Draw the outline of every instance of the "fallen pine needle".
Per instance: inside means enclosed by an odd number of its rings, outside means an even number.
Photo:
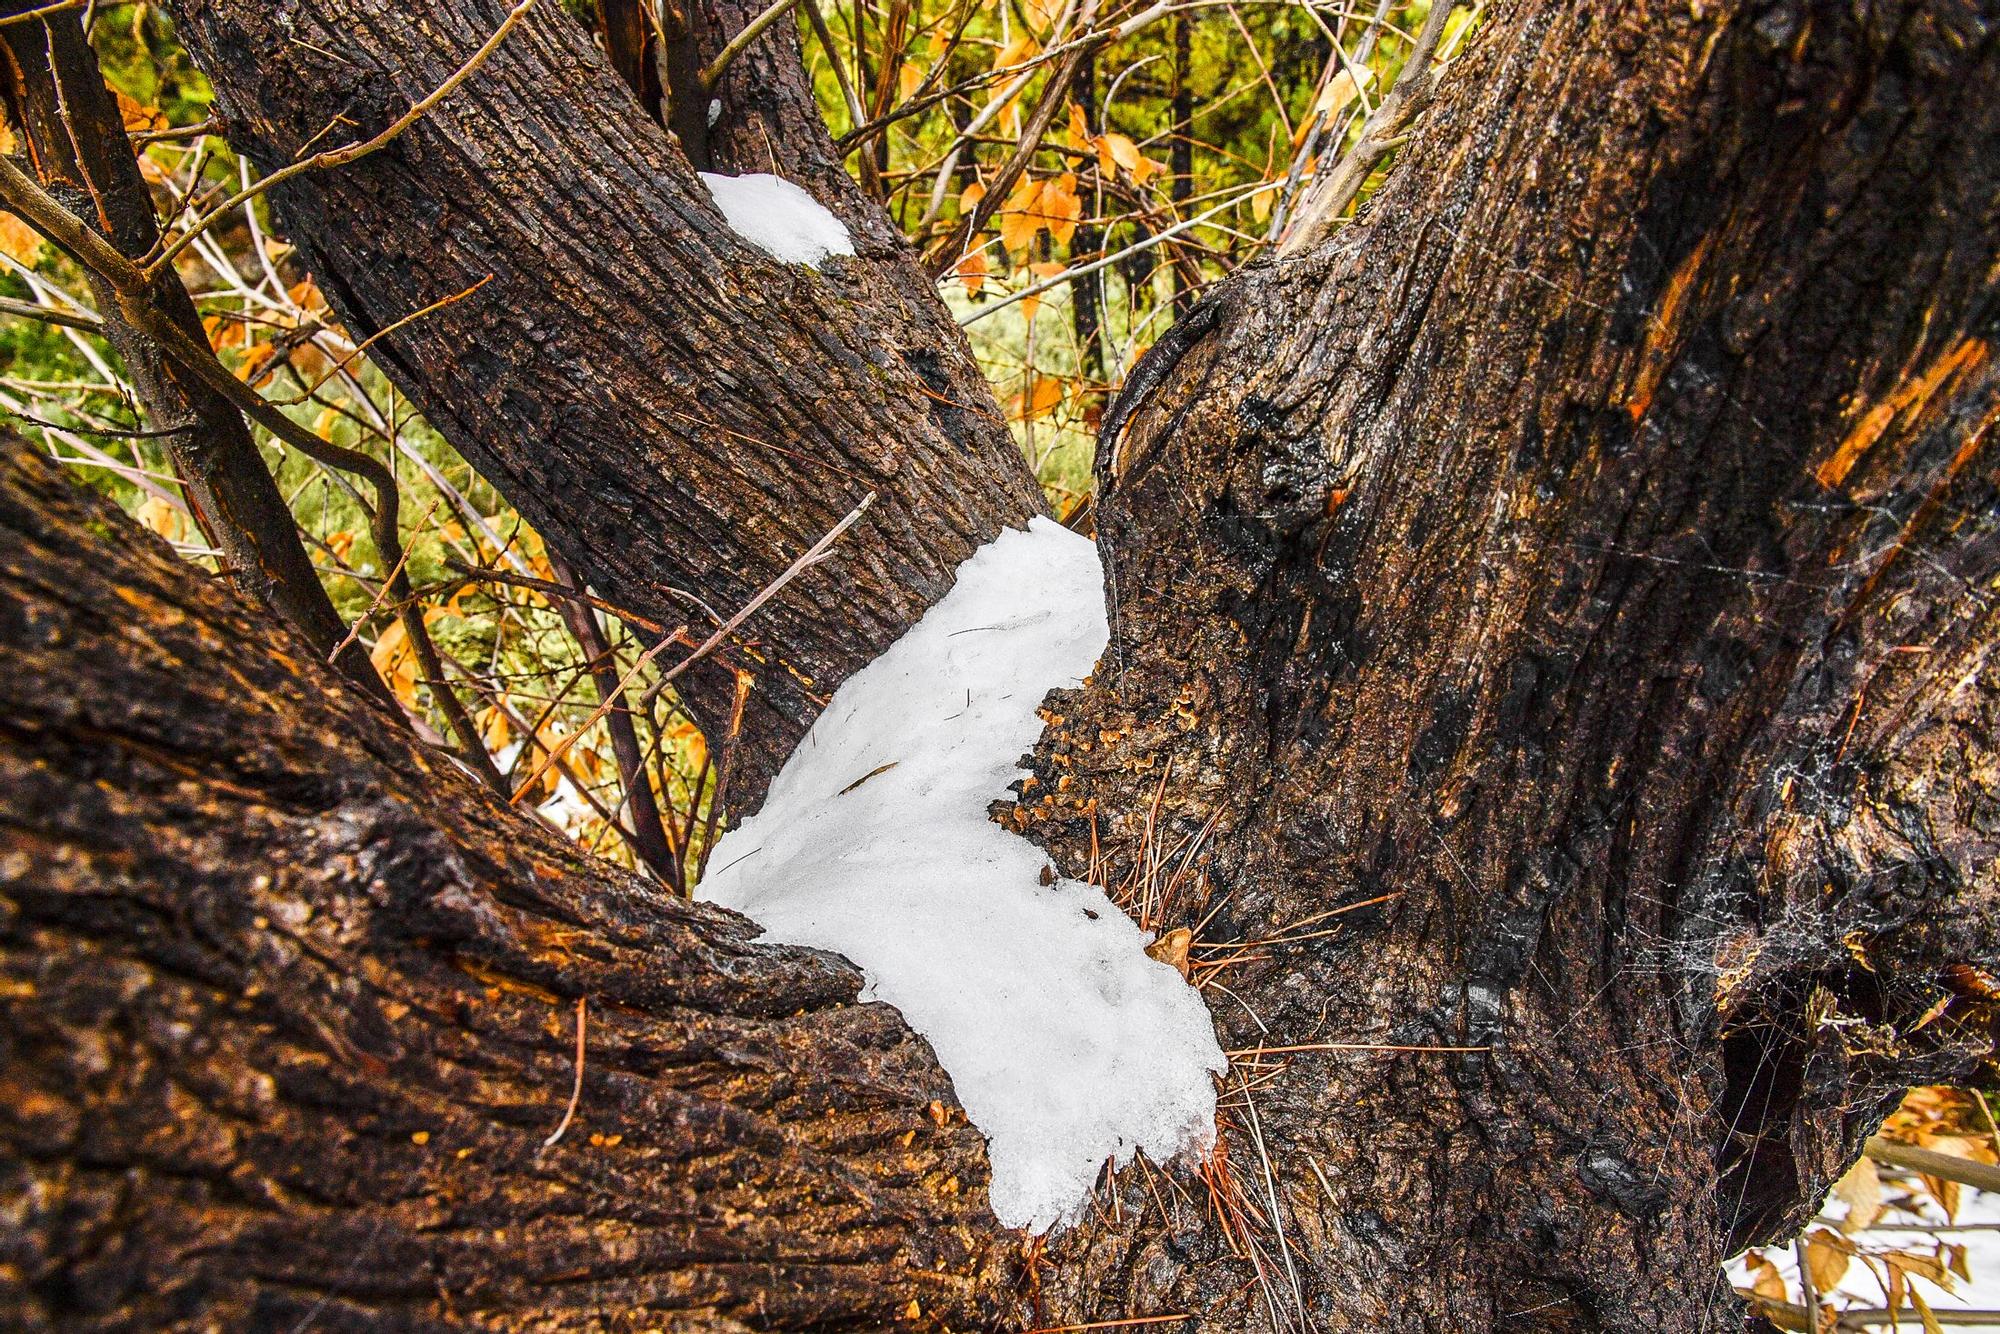
[[[1121,1328],[1194,1319],[1190,1313],[1174,1314],[1095,1322],[1091,1323],[1041,1327],[1027,1331],[1026,1334],[1075,1334],[1080,1331]]]
[[[586,1001],[583,996],[578,996],[576,1010],[576,1041],[575,1074],[572,1092],[564,1116],[554,1132],[543,1141],[541,1148],[546,1151],[560,1141],[571,1124],[578,1109],[583,1087],[586,1027],[585,1022]]]

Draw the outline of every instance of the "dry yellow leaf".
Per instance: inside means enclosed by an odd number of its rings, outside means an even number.
[[[137,509],[136,516],[145,527],[172,542],[184,541],[187,529],[185,511],[160,496],[148,496]]]
[[[509,743],[512,736],[512,724],[506,713],[497,704],[487,706],[475,716],[480,729],[483,743],[490,753],[500,753]]]
[[[1919,1316],[1926,1334],[1943,1334],[1943,1327],[1916,1289],[1911,1288],[1909,1293],[1912,1305]]]
[[[1827,1229],[1817,1228],[1808,1234],[1805,1248],[1807,1265],[1815,1292],[1831,1293],[1844,1278],[1852,1259],[1851,1243]]]
[[[982,291],[984,283],[989,271],[987,261],[983,251],[973,251],[960,260],[955,271],[968,295],[977,295]]]
[[[1103,142],[1100,159],[1107,154],[1112,163],[1142,181],[1140,173],[1145,160],[1133,140],[1122,134],[1111,132],[1102,136]]]
[[[1061,405],[1064,395],[1064,383],[1060,378],[1043,376],[1031,371],[1029,375],[1031,387],[1026,393],[1014,395],[1010,402],[1010,419],[1021,420],[1045,417],[1052,413]]]
[[[1184,926],[1167,932],[1145,949],[1147,956],[1174,967],[1185,980],[1189,972],[1189,951],[1192,939],[1192,931]]]
[[[1745,1257],[1754,1295],[1770,1301],[1785,1302],[1788,1296],[1786,1283],[1780,1271],[1761,1252],[1752,1251]]]
[[[137,132],[141,133],[155,131],[167,128],[168,122],[164,114],[156,108],[147,106],[123,92],[114,90],[124,127],[128,133]]]
[[[1021,31],[996,55],[992,68],[997,71],[1019,64],[1029,59],[1039,52],[1039,45],[1032,33]]]
[[[16,216],[10,213],[0,213],[0,251],[24,265],[32,265],[37,258],[43,243],[41,237]]]
[[[1841,1225],[1842,1230],[1851,1234],[1869,1228],[1883,1212],[1882,1186],[1877,1168],[1871,1159],[1862,1156],[1835,1186],[1832,1194],[1847,1205],[1847,1214]]]
[[[1041,218],[1036,210],[1043,185],[1042,181],[1024,177],[1014,188],[1000,210],[1000,235],[1003,246],[1011,252],[1024,252],[1033,240],[1041,225]]]
[[[390,623],[378,637],[370,653],[371,662],[397,699],[409,707],[414,707],[419,671],[414,652],[402,621],[398,619]]]
[[[1351,71],[1343,68],[1328,83],[1314,103],[1313,110],[1329,117],[1341,110],[1356,97],[1357,86]],[[1364,70],[1363,79],[1366,84],[1373,84],[1373,72]],[[1311,122],[1309,117],[1300,124],[1302,130]]]

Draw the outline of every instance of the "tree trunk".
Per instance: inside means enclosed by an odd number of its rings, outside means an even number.
[[[1231,1172],[1250,1198],[1249,1265],[1132,1180],[1116,1222],[1052,1247],[1043,1289],[1066,1321],[1158,1310],[1204,1312],[1204,1328],[1707,1330],[1728,1322],[1719,1263],[1742,1245],[1795,1231],[1907,1084],[1960,1077],[1992,1044],[1978,969],[2000,962],[1996,626],[2000,380],[1990,360],[2000,235],[2000,8],[1987,4],[1615,6],[1525,2],[1498,7],[1364,221],[1303,256],[1241,274],[1138,367],[1100,450],[1098,523],[1110,575],[1114,639],[1091,686],[1056,709],[1021,816],[1077,870],[1096,848],[1114,870],[1167,877],[1149,857],[1186,839],[1204,849],[1206,879],[1159,915],[1167,926],[1205,922],[1194,957],[1225,964],[1213,1007],[1228,1048],[1282,1051],[1244,1063],[1230,1118]]]
[[[750,945],[757,928],[725,911],[668,897],[519,816],[368,707],[316,659],[286,652],[261,618],[10,436],[0,446],[0,1097],[0,1324],[13,1329],[684,1328],[702,1330],[879,1328],[921,1310],[919,1325],[978,1323],[991,1309],[1003,1276],[1004,1237],[984,1208],[985,1154],[929,1050],[887,1006],[854,1004],[860,973],[831,954]]]
[[[344,322],[365,338],[446,297],[483,287],[373,343],[370,353],[427,417],[609,601],[665,623],[731,614],[873,490],[881,499],[829,563],[796,581],[761,611],[753,629],[764,648],[732,789],[750,807],[834,685],[885,647],[945,590],[959,560],[1040,509],[1040,497],[956,326],[882,212],[844,175],[806,89],[793,32],[777,24],[727,73],[717,99],[762,113],[710,136],[704,151],[719,172],[777,171],[812,190],[849,228],[858,255],[813,269],[775,261],[728,229],[688,165],[609,67],[584,26],[546,2],[533,11],[471,79],[383,151],[273,191],[280,220]],[[212,80],[230,140],[268,170],[341,139],[372,137],[466,64],[513,6],[493,0],[407,7],[360,0],[178,0],[181,37]],[[687,20],[703,62],[759,7],[719,3]],[[727,720],[735,681],[719,671],[693,683],[693,703],[711,719]]]
[[[1733,1248],[1795,1228],[1907,1082],[1956,1077],[1991,1047],[1997,912],[2000,376],[1989,353],[2000,311],[2000,9],[1991,0],[1502,2],[1357,222],[1317,248],[1222,283],[1136,367],[1099,450],[1099,519],[1114,633],[1093,682],[1056,702],[1014,822],[1078,874],[1096,857],[1163,928],[1187,923],[1233,1068],[1219,1156],[1201,1170],[1123,1173],[1080,1227],[1016,1252],[983,1208],[981,1153],[926,1052],[827,955],[750,949],[735,918],[667,903],[511,819],[395,737],[342,748],[349,707],[319,671],[253,647],[239,614],[142,543],[123,553],[84,541],[93,519],[33,470],[4,492],[0,634],[30,669],[0,674],[0,787],[21,853],[5,858],[10,1169],[45,1201],[9,1243],[37,1319],[100,1303],[100,1323],[254,1322],[330,1300],[350,1322],[610,1324],[629,1309],[783,1327],[1071,1327],[1187,1313],[1175,1331],[1721,1330],[1744,1322],[1717,1269]],[[300,180],[281,201],[324,283],[364,333],[493,272],[488,288],[387,340],[390,372],[612,598],[658,614],[675,578],[718,605],[747,594],[874,484],[901,488],[841,574],[795,590],[757,631],[782,671],[767,673],[758,753],[767,765],[824,691],[943,590],[954,556],[1035,504],[954,334],[878,215],[841,180],[814,178],[865,254],[819,274],[767,264],[718,227],[684,165],[576,34],[543,14],[406,139],[352,167]],[[340,111],[365,135],[458,67],[501,7],[183,0],[175,6],[239,136],[273,166]],[[567,1100],[573,997],[598,1017],[578,1124],[536,1161]],[[706,151],[742,163],[727,106]]]

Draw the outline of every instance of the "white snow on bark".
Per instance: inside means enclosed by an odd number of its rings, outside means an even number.
[[[782,262],[803,264],[817,269],[828,256],[854,254],[851,238],[843,223],[803,188],[784,178],[764,172],[733,176],[702,172],[700,177],[731,230]]]
[[[1005,796],[1042,727],[1036,711],[1049,690],[1079,684],[1108,642],[1101,568],[1094,544],[1041,517],[1026,531],[1010,530],[962,564],[952,591],[888,651],[844,684],[773,784],[763,810],[719,841],[698,894],[752,916],[773,940],[839,951],[867,972],[865,998],[892,1003],[931,1044],[973,1122],[989,1139],[993,1211],[1004,1224],[1041,1231],[1080,1217],[1106,1158],[1127,1162],[1139,1148],[1160,1161],[1213,1145],[1216,1074],[1226,1069],[1205,1004],[1174,968],[1144,955],[1148,937],[1094,886],[1064,879],[1041,885],[1047,858],[1029,841],[989,821],[988,804]]]

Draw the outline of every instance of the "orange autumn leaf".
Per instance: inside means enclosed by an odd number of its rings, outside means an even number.
[[[24,265],[32,265],[38,256],[43,243],[40,236],[13,214],[0,214],[0,251]]]
[[[147,528],[171,542],[180,542],[187,539],[187,521],[185,513],[181,508],[158,496],[149,496],[136,510],[135,517]]]
[[[114,90],[124,127],[128,133],[143,133],[167,129],[168,121],[164,114],[156,108],[147,106],[122,91]]]
[[[989,271],[987,261],[983,251],[975,251],[968,254],[958,262],[955,271],[968,295],[978,295],[981,291]]]
[[[1031,372],[1032,388],[1027,394],[1014,394],[1009,405],[1009,417],[1015,421],[1047,417],[1060,406],[1064,397],[1064,383],[1060,378],[1043,376]]]
[[[378,637],[370,653],[371,663],[396,697],[407,706],[414,706],[419,671],[414,652],[402,621],[398,619],[391,622]]]
[[[1145,160],[1133,140],[1122,134],[1111,132],[1100,136],[1097,141],[1097,147],[1100,172],[1106,176],[1115,175],[1115,170],[1121,168],[1138,180],[1142,180],[1140,173]]]
[[[1042,225],[1036,209],[1043,186],[1043,181],[1024,177],[1010,193],[999,213],[1001,242],[1011,252],[1025,251]]]
[[[238,379],[254,383],[261,377],[265,364],[270,361],[277,349],[274,343],[267,342],[253,346],[246,350],[235,372]]]

